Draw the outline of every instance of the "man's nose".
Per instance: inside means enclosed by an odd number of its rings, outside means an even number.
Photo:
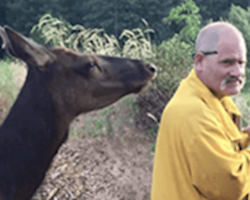
[[[230,74],[232,76],[238,77],[245,76],[245,65],[241,63],[237,62],[235,62],[235,64],[233,68],[231,69]]]

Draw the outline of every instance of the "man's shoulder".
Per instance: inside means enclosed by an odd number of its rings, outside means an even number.
[[[184,118],[185,119],[190,118],[188,117],[193,117],[197,116],[200,117],[208,115],[214,115],[215,113],[214,111],[210,109],[206,102],[201,98],[198,97],[194,95],[190,95],[185,97],[174,96],[166,107],[164,111],[164,115],[166,115],[178,117],[178,119]]]

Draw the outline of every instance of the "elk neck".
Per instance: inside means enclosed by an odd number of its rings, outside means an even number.
[[[11,109],[9,114],[0,128],[0,161],[0,179],[12,186],[14,182],[16,187],[10,188],[6,187],[6,190],[0,187],[1,191],[6,194],[14,194],[15,188],[21,188],[30,182],[38,185],[40,184],[54,156],[57,152],[61,144],[66,140],[68,133],[69,121],[63,119],[62,116],[58,117],[50,94],[45,83],[47,82],[49,78],[35,67],[29,67],[27,77],[23,87],[20,92],[16,101]],[[6,173],[6,171],[10,171],[12,173]],[[7,167],[9,169],[1,169]]]

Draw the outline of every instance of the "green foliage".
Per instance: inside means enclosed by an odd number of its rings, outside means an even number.
[[[225,1],[211,0],[207,1],[201,0],[194,0],[196,4],[200,9],[200,13],[205,21],[211,20],[212,18],[212,21],[217,21],[221,19],[219,18],[227,18],[228,13],[232,4],[240,6],[243,8],[250,6],[250,1],[236,0],[232,0],[228,1],[224,0]]]
[[[68,47],[80,52],[91,53],[95,53],[103,55],[103,54],[112,56],[116,56],[119,55],[119,51],[120,47],[119,48],[119,43],[116,38],[112,35],[110,36],[105,33],[102,29],[87,29],[84,27],[80,25],[76,25],[72,27],[72,31],[73,33],[66,39],[65,43],[66,43]]]
[[[249,7],[246,9],[242,8],[239,6],[232,5],[230,11],[228,15],[228,21],[235,25],[242,33],[246,41],[247,46],[248,50],[248,58],[250,55],[250,34],[249,30],[250,24],[250,7]]]
[[[44,38],[44,42],[53,46],[61,46],[65,47],[65,40],[69,37],[71,28],[72,28],[70,24],[64,20],[53,17],[51,14],[44,14],[40,19],[38,24],[33,26],[31,30],[31,35],[32,33],[35,37],[38,33],[43,40]]]
[[[44,1],[40,0],[35,1],[33,0],[14,0],[8,1],[6,0],[5,8],[6,14],[6,24],[16,30],[23,33],[24,35],[28,34],[32,27],[40,17],[41,13],[45,13],[48,8],[47,5],[50,4],[50,1],[46,1],[46,4]]]
[[[86,0],[82,1],[76,0],[55,0],[51,1],[37,0],[13,0],[9,1],[5,0],[1,0],[0,5],[0,24],[6,24],[26,35],[28,35],[30,30],[44,13],[48,12],[57,17],[61,16],[66,20],[72,24],[81,24],[88,28],[101,28],[109,35],[115,35],[117,38],[125,28],[131,30],[137,27],[141,24],[141,19],[145,18],[156,32],[154,36],[154,41],[158,43],[164,39],[168,38],[174,34],[175,30],[173,27],[166,26],[162,21],[162,19],[169,11],[172,7],[177,5],[182,0],[102,0]]]
[[[193,46],[181,41],[177,33],[171,40],[165,41],[155,49],[156,56],[153,60],[153,62],[158,68],[159,73],[154,83],[157,88],[165,92],[170,96],[174,93],[178,86],[180,81],[185,77],[186,77],[192,67],[193,63],[193,59],[191,55],[193,51]]]
[[[184,20],[185,24],[185,25],[181,30],[179,34],[181,40],[182,40],[189,43],[194,43],[196,39],[198,33],[200,29],[201,19],[201,17],[199,13],[200,9],[199,9],[193,0],[183,0],[183,2],[179,6],[172,8],[168,17],[165,17],[163,20],[164,23],[170,23],[170,24],[174,22],[178,24],[182,23]]]
[[[86,115],[86,123],[82,130],[82,134],[87,134],[91,136],[92,137],[101,137],[105,135],[112,137],[114,133],[113,130],[113,126],[118,122],[116,121],[111,122],[111,119],[110,119],[113,113],[114,107],[112,106],[108,106],[110,107],[107,107],[98,111],[97,110],[96,116]]]
[[[118,55],[119,44],[117,40],[113,35],[109,36],[101,29],[87,29],[81,25],[77,25],[73,26],[66,21],[65,20],[54,17],[50,14],[44,14],[40,19],[37,25],[32,28],[31,33],[33,38],[36,39],[40,36],[45,44],[49,44],[51,46],[58,46],[71,48],[79,52],[92,53],[103,54],[112,56],[113,55]]]
[[[141,28],[137,28],[132,30],[124,30],[119,38],[120,39],[126,38],[124,43],[123,48],[121,53],[123,57],[128,57],[137,59],[141,58],[148,59],[154,57],[150,37],[150,33],[151,33],[155,32],[151,29],[150,28],[146,28],[145,30],[142,30]],[[147,24],[144,20],[146,27],[147,25]]]
[[[4,60],[1,60],[0,63],[0,89],[1,95],[3,98],[7,103],[7,110],[9,109],[15,100],[17,96],[18,92],[18,89],[14,82],[14,74],[16,65],[17,64],[12,61],[8,59]]]
[[[71,127],[70,132],[71,137],[81,137],[84,135],[89,135],[92,137],[100,137],[107,136],[112,138],[115,132],[121,132],[122,128],[128,125],[132,126],[134,122],[134,117],[139,111],[136,102],[135,104],[136,98],[134,95],[130,95],[121,99],[115,104],[109,106],[100,110],[88,113],[84,115],[84,121],[80,124],[84,124],[82,127],[77,125],[77,121],[74,121]]]
[[[249,64],[250,66],[249,62],[246,68],[246,80],[245,85],[243,89],[243,92],[248,93],[250,93],[250,71]]]
[[[247,49],[248,50],[247,57],[249,61],[250,55],[250,34],[249,30],[250,24],[250,7],[249,7],[246,9],[244,9],[239,6],[232,5],[231,8],[231,9],[228,15],[228,21],[235,25],[242,33],[246,41]],[[246,91],[250,92],[250,62],[248,62],[247,67],[247,81],[245,87],[244,86],[244,91]]]
[[[242,127],[245,127],[249,125],[250,119],[250,96],[248,92],[247,93],[243,92],[243,93],[233,97],[233,99],[235,103],[241,112],[243,116],[242,121]]]

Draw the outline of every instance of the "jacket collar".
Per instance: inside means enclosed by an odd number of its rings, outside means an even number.
[[[202,82],[197,76],[195,71],[193,68],[189,75],[184,81],[185,82],[191,86],[194,90],[196,96],[201,99],[206,103],[209,108],[215,112],[218,120],[222,123],[229,138],[233,141],[235,141],[241,139],[242,137],[236,124],[233,122],[232,117],[234,114],[238,120],[241,116],[240,112],[232,100],[231,97],[227,96],[222,98],[221,100],[216,97]]]

